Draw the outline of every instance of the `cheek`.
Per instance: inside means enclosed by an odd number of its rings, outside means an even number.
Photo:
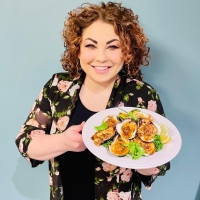
[[[90,51],[82,51],[79,55],[79,59],[83,61],[83,62],[87,62],[93,60],[94,58],[94,52]]]
[[[123,63],[123,59],[122,54],[121,52],[116,52],[114,53],[110,53],[108,56],[110,60],[114,63],[119,64]]]

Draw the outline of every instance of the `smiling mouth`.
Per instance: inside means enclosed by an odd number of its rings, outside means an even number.
[[[100,71],[107,70],[109,68],[111,68],[111,66],[91,66],[94,68],[98,70],[102,70]]]

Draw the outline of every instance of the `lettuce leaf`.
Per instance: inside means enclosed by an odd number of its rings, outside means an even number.
[[[99,126],[95,126],[95,128],[97,131],[101,131],[107,129],[108,126],[106,122],[101,122],[103,123]]]
[[[134,142],[131,142],[127,145],[125,146],[128,146],[130,150],[129,153],[129,154],[132,158],[133,159],[135,160],[139,158],[144,155],[144,151],[145,152],[143,148],[138,144]]]

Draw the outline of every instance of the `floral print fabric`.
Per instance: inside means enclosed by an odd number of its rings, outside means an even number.
[[[21,154],[35,167],[42,163],[42,161],[31,159],[27,153],[28,146],[34,137],[36,137],[41,134],[58,134],[65,130],[78,98],[80,89],[85,77],[84,73],[79,77],[75,79],[71,79],[67,73],[59,73],[53,75],[51,79],[47,82],[41,91],[32,108],[16,139],[16,144]],[[144,176],[138,173],[134,170],[122,168],[112,165],[97,158],[96,159],[94,185],[95,183],[95,200],[141,200],[141,183],[142,181],[148,190],[158,175],[164,175],[169,168],[169,163],[163,165],[158,167],[160,171],[159,174],[151,176]],[[155,89],[148,84],[144,82],[129,78],[121,71],[116,79],[116,80],[107,105],[107,108],[122,106],[137,107],[151,110],[164,116],[164,112],[158,95]],[[59,173],[59,162],[57,158],[49,160],[50,197],[51,200],[64,200],[63,191],[60,174]]]

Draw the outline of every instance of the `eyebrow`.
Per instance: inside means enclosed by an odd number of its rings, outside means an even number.
[[[91,38],[87,38],[84,40],[90,40],[96,44],[99,43],[97,41]],[[106,44],[109,44],[113,42],[114,41],[120,41],[117,39],[114,39],[107,41]]]

